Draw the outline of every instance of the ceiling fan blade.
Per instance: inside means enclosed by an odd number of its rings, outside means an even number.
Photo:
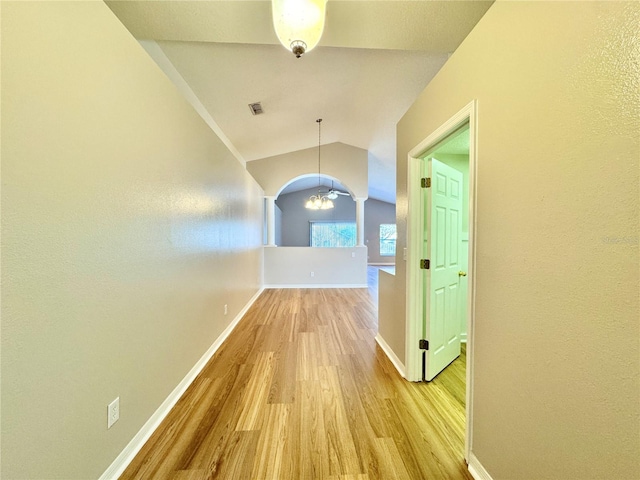
[[[332,200],[334,200],[340,195],[350,196],[350,194],[344,192],[338,191],[334,189],[331,189],[326,192],[320,192],[322,196],[323,195]]]

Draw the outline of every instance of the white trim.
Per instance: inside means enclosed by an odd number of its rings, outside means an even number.
[[[150,437],[198,375],[236,326],[264,290],[262,287],[247,303],[243,308],[181,381],[163,402],[101,476],[98,480],[109,480],[116,479],[121,475]]]
[[[487,471],[474,454],[470,452],[469,457],[468,469],[470,473],[475,480],[493,480]]]
[[[406,378],[404,364],[400,360],[395,353],[379,333],[374,337],[377,343],[395,367],[396,369],[402,377]]]
[[[468,113],[469,124],[469,221],[467,279],[468,277],[467,306],[467,332],[466,339],[467,343],[466,358],[466,410],[465,455],[467,459],[471,456],[473,435],[473,399],[474,387],[473,383],[475,359],[474,361],[475,343],[474,335],[475,327],[476,275],[476,249],[477,227],[477,174],[478,152],[478,108],[477,101],[473,100],[465,109]]]
[[[461,237],[461,241],[464,246],[463,251],[469,252],[469,232],[460,232],[462,233]],[[467,336],[466,327],[468,326],[469,320],[466,320],[466,325],[464,329],[465,331],[460,333],[460,343],[467,343]],[[465,300],[465,309],[467,306],[469,301],[468,294]],[[468,262],[468,257],[467,260]],[[468,267],[467,270],[468,272]]]
[[[408,154],[410,158],[414,158],[416,159],[424,155],[430,148],[434,146],[456,130],[466,124],[476,109],[476,101],[474,100],[468,104],[411,150]]]
[[[356,246],[361,247],[365,247],[364,240],[364,216],[365,218],[364,209],[364,205],[367,198],[356,197],[356,236],[357,240],[356,242]]]
[[[265,285],[264,288],[267,289],[292,289],[296,288],[301,289],[320,289],[343,288],[368,288],[368,284],[274,284],[272,285]]]
[[[407,263],[406,278],[407,284],[406,313],[406,350],[407,380],[417,380],[421,374],[421,353],[418,347],[422,314],[422,305],[421,298],[424,281],[420,271],[418,262],[422,249],[422,231],[421,227],[423,215],[422,189],[418,187],[419,179],[422,175],[422,163],[420,159],[427,151],[463,125],[468,122],[469,126],[469,230],[468,291],[466,386],[465,458],[469,459],[472,447],[473,421],[473,396],[474,334],[476,275],[475,271],[477,223],[477,140],[478,136],[477,101],[473,100],[411,150],[408,155],[407,186],[408,211],[407,216]]]
[[[275,243],[275,209],[276,205],[275,202],[277,197],[273,196],[264,196],[265,201],[266,213],[267,235],[267,246],[273,247],[277,246]]]
[[[423,276],[417,267],[421,256],[422,246],[422,234],[417,226],[419,219],[423,218],[423,209],[422,194],[416,182],[422,177],[421,161],[409,156],[407,171],[407,197],[408,201],[407,224],[407,256],[406,279],[407,283],[406,306],[406,347],[405,360],[407,381],[422,381],[422,355],[418,347],[418,342],[421,336],[421,326],[419,322],[414,320],[422,317],[422,306],[412,299],[420,298],[423,287]]]
[[[246,161],[221,129],[193,91],[158,44],[152,40],[139,40],[139,43],[167,76],[174,84],[180,92],[207,124],[215,133],[234,156],[242,166],[246,168]]]
[[[371,266],[396,266],[396,264],[394,263],[369,263],[366,265]]]

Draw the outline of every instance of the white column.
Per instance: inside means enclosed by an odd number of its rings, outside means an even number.
[[[266,196],[267,229],[267,246],[276,246],[275,243],[275,204],[276,196]]]
[[[357,241],[357,246],[364,246],[364,203],[366,199],[362,198],[356,198],[356,219]]]

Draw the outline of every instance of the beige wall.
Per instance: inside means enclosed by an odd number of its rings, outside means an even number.
[[[247,169],[263,188],[266,196],[275,196],[291,181],[303,175],[313,174],[317,175],[318,171],[317,147],[247,162]],[[332,177],[348,188],[355,197],[368,198],[368,151],[341,143],[333,143],[321,146],[321,175]]]
[[[476,304],[472,451],[494,479],[595,478],[635,479],[640,468],[639,277],[638,255],[640,143],[638,42],[637,27],[640,22],[640,4],[616,2],[496,2],[398,124],[397,210],[400,251],[406,244],[406,153],[474,98],[478,101],[477,283]],[[404,315],[397,315],[395,327],[401,334],[385,340],[403,357]],[[398,262],[394,297],[405,298],[405,262]],[[393,327],[381,321],[380,331],[393,332]]]
[[[402,294],[398,294],[398,285],[402,280],[397,277],[398,266],[401,262],[404,264],[401,250],[396,249],[396,265],[394,273],[387,272],[380,270],[378,274],[379,285],[378,286],[378,315],[379,319],[378,334],[391,349],[402,365],[401,370],[402,375],[406,376],[405,350],[406,346],[405,331],[405,299]]]
[[[99,477],[189,370],[260,287],[262,258],[261,235],[262,190],[181,96],[104,4],[97,2],[2,2],[2,479],[41,478],[87,479]],[[106,405],[120,395],[120,421],[106,430]],[[229,304],[229,315],[223,316],[224,304]]]
[[[319,288],[352,287],[367,288],[367,247],[329,248],[305,247],[267,247],[264,252],[264,280],[265,288],[307,286],[311,288]]]

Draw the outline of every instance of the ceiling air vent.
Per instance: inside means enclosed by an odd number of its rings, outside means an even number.
[[[259,115],[264,113],[260,102],[255,102],[257,103],[253,103],[249,104],[249,107],[253,115]]]

